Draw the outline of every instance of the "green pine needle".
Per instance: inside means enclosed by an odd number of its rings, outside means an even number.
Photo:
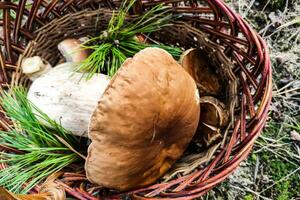
[[[103,31],[101,35],[90,39],[82,45],[84,48],[92,50],[91,54],[85,61],[81,63],[77,69],[77,71],[86,72],[86,78],[89,79],[96,73],[102,72],[106,73],[110,76],[114,75],[126,59],[126,58],[131,57],[139,51],[148,47],[158,47],[164,49],[176,58],[179,58],[181,52],[180,48],[158,44],[147,44],[139,42],[135,38],[136,34],[149,33],[160,30],[162,27],[169,26],[171,21],[174,16],[166,8],[161,5],[157,5],[130,23],[125,23],[125,19],[128,12],[132,5],[134,4],[135,0],[130,0],[129,5],[125,7],[127,0],[123,3],[117,15],[113,14],[107,28],[107,30]]]
[[[0,144],[23,152],[19,154],[8,152],[0,152],[0,164],[6,164],[7,168],[0,170],[0,185],[15,193],[26,193],[32,189],[35,185],[43,180],[50,175],[81,159],[79,155],[66,146],[60,139],[67,141],[70,146],[74,147],[79,145],[79,143],[73,135],[69,134],[63,127],[52,120],[45,114],[27,100],[25,89],[20,87],[14,89],[12,95],[5,91],[0,98],[1,104],[5,111],[7,116],[13,121],[15,125],[14,129],[7,131],[0,131]],[[43,125],[38,118],[42,119],[48,125]]]

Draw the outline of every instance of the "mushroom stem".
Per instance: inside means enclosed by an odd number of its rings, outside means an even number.
[[[65,128],[70,131],[75,135],[87,137],[87,133],[90,117],[96,107],[99,100],[106,88],[109,82],[108,76],[101,74],[97,74],[91,79],[87,81],[82,79],[83,74],[78,72],[74,72],[75,63],[63,63],[51,69],[45,74],[34,81],[31,86],[28,93],[28,99],[43,112],[49,116],[52,119],[59,123]],[[42,118],[40,122],[44,122]]]
[[[22,72],[25,74],[33,81],[37,78],[46,73],[53,67],[49,64],[49,63],[38,56],[33,56],[35,57],[31,57],[23,59],[21,66]]]

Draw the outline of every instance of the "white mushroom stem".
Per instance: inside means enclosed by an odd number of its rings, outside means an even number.
[[[65,58],[67,62],[74,62],[78,63],[84,61],[89,55],[89,51],[83,48],[82,49],[81,42],[82,44],[81,40],[77,39],[66,39],[64,40],[58,44],[58,49],[64,57]],[[84,39],[83,40],[84,42]]]
[[[53,68],[48,72],[35,80],[30,87],[28,94],[28,98],[31,102],[52,119],[61,124],[65,128],[70,131],[75,135],[87,137],[88,126],[91,115],[95,109],[100,98],[104,92],[110,80],[105,74],[95,74],[91,79],[87,81],[83,78],[82,79],[83,74],[78,72],[72,72],[76,65],[75,63],[63,63]]]
[[[21,65],[22,72],[25,74],[33,81],[37,78],[51,69],[52,67],[51,65],[40,57],[38,56],[33,56],[35,57],[24,58]]]

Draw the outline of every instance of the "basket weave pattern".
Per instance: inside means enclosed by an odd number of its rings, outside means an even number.
[[[234,110],[234,119],[225,143],[216,151],[212,160],[205,168],[199,168],[191,173],[169,181],[156,184],[139,190],[124,194],[118,194],[113,197],[118,198],[129,194],[137,198],[144,199],[144,198],[157,199],[161,198],[192,199],[199,197],[207,192],[230,175],[235,169],[249,154],[256,139],[259,135],[266,121],[269,105],[271,100],[272,82],[270,60],[267,46],[263,40],[240,16],[235,13],[221,0],[208,0],[202,1],[192,0],[188,1],[174,0],[141,0],[136,3],[134,11],[137,14],[154,5],[164,3],[172,8],[174,12],[183,14],[183,19],[171,28],[163,29],[161,34],[170,35],[165,42],[178,43],[183,47],[201,47],[201,43],[208,48],[210,52],[215,52],[219,60],[226,62],[228,57],[234,65],[233,71],[238,80],[237,104],[239,108]],[[58,63],[59,57],[52,57],[51,49],[57,48],[55,44],[41,36],[48,30],[57,26],[53,19],[65,20],[70,25],[69,17],[78,18],[79,28],[74,32],[66,26],[63,33],[57,37],[67,38],[71,35],[79,37],[95,32],[95,23],[88,24],[89,20],[97,17],[103,8],[108,19],[111,14],[106,11],[120,5],[120,1],[106,0],[76,0],[62,1],[54,0],[50,1],[40,0],[35,0],[31,8],[26,8],[26,0],[20,0],[17,4],[9,1],[0,2],[0,7],[3,17],[0,21],[0,25],[3,29],[0,35],[0,40],[3,45],[0,52],[0,80],[1,88],[6,89],[11,83],[15,84],[19,64],[21,56],[39,55],[53,63]],[[96,199],[78,187],[74,187],[64,184],[67,192],[79,199]],[[26,46],[31,40],[44,41],[44,46],[35,47],[33,42]],[[98,30],[106,23],[100,20],[96,23]],[[5,119],[1,117],[0,122],[5,130]],[[204,32],[205,36],[197,37],[198,31]],[[77,180],[85,178],[78,175]],[[41,29],[40,28],[47,24],[47,28]],[[14,11],[16,17],[11,17]],[[86,16],[81,22],[82,16]],[[49,51],[41,51],[45,48]]]

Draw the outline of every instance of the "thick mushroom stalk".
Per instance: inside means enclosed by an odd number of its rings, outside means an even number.
[[[195,82],[189,74],[174,60],[170,54],[163,50],[158,48],[146,48],[138,53],[132,58],[127,59],[113,78],[100,100],[97,107],[91,118],[89,129],[89,136],[92,142],[88,150],[88,155],[85,166],[88,179],[93,182],[106,187],[124,191],[141,187],[151,184],[164,174],[182,154],[191,140],[196,131],[199,119],[200,108],[199,103],[199,96]]]
[[[74,72],[75,64],[73,63],[64,63],[51,69],[46,73],[36,79],[32,84],[28,92],[28,99],[38,108],[45,113],[52,119],[61,124],[65,128],[74,134],[80,136],[87,136],[88,126],[90,118],[97,105],[97,103],[107,86],[109,82],[108,76],[101,74],[97,74],[87,81],[83,78],[82,79],[83,74],[78,72]]]

